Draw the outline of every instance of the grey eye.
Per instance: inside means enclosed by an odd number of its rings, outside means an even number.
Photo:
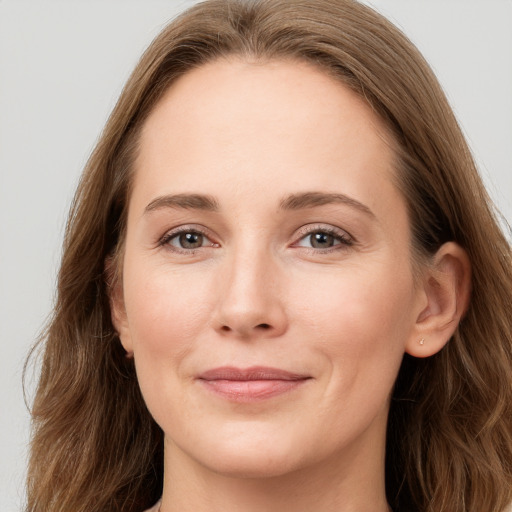
[[[335,237],[333,235],[323,232],[316,232],[309,235],[309,240],[311,247],[321,249],[329,248],[334,246],[336,241]]]
[[[192,231],[185,231],[176,234],[168,239],[168,244],[179,249],[188,249],[190,250],[200,248],[211,244],[208,238],[204,235],[198,232]]]
[[[302,247],[316,249],[320,251],[335,248],[341,248],[341,246],[352,246],[353,241],[348,233],[340,229],[334,230],[328,228],[326,229],[318,228],[304,235],[299,241],[294,244],[297,247]]]
[[[198,233],[183,233],[179,235],[179,242],[182,248],[191,249],[197,248],[203,246],[203,235]]]

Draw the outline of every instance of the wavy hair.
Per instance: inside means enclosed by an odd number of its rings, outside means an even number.
[[[161,96],[179,76],[204,63],[228,56],[260,60],[293,59],[312,63],[362,96],[384,121],[395,142],[397,183],[407,202],[415,255],[419,258],[431,256],[445,241],[455,241],[467,251],[473,267],[470,307],[451,340],[440,353],[424,360],[405,356],[394,390],[389,419],[386,467],[387,497],[395,512],[501,512],[512,499],[512,275],[511,248],[501,230],[461,130],[432,71],[412,43],[385,18],[354,0],[208,0],[189,9],[166,27],[145,52],[126,85],[85,168],[68,219],[54,311],[34,353],[42,355],[41,374],[32,410],[33,430],[28,477],[28,512],[141,512],[161,496],[163,475],[163,434],[147,410],[139,390],[132,360],[127,359],[112,325],[109,304],[109,281],[119,278],[116,272],[105,272],[105,262],[121,254],[135,158],[141,126]]]

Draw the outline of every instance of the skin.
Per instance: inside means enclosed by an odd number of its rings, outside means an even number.
[[[357,511],[376,512],[388,510],[384,487],[384,450],[389,398],[404,352],[423,357],[437,352],[451,336],[462,308],[457,302],[458,284],[468,267],[460,250],[453,244],[445,246],[432,263],[438,273],[413,276],[409,222],[405,202],[394,183],[392,140],[367,104],[341,84],[308,64],[284,61],[258,63],[232,59],[209,63],[181,77],[167,92],[144,124],[129,211],[121,284],[113,298],[113,319],[127,353],[134,357],[140,386],[149,410],[165,434],[165,478],[162,511]],[[310,377],[287,392],[261,400],[237,402],[212,392],[196,377],[207,370],[228,365],[244,368],[256,365],[274,367]],[[289,196],[310,193],[337,194],[336,202],[298,201],[292,209]],[[186,194],[205,194],[218,206],[215,212],[193,199],[182,200]],[[186,233],[195,234],[197,249],[181,246]]]

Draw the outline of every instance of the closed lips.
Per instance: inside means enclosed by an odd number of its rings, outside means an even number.
[[[307,375],[294,373],[279,369],[264,367],[254,367],[243,369],[228,367],[223,367],[206,371],[199,376],[199,381],[210,391],[224,399],[234,402],[243,403],[259,402],[289,392],[298,388],[312,377]]]
[[[294,373],[279,369],[264,367],[253,367],[245,369],[242,369],[230,367],[221,367],[204,372],[199,375],[199,379],[208,381],[219,380],[245,381],[264,380],[282,380],[291,381],[308,379],[312,377],[307,375]]]

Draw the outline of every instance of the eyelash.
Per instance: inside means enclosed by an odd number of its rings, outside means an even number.
[[[300,234],[300,237],[291,246],[302,248],[316,254],[320,253],[323,254],[329,253],[346,249],[354,245],[355,241],[347,232],[338,228],[319,225],[306,227]],[[330,247],[322,249],[323,248],[307,247],[298,245],[298,243],[305,239],[316,234],[324,234],[333,237],[335,241],[340,242]]]
[[[205,248],[218,247],[219,244],[211,241],[206,231],[200,228],[196,227],[183,226],[166,233],[158,242],[158,246],[165,247],[174,252],[189,255],[194,255],[197,250]],[[174,239],[182,235],[189,235],[187,234],[196,235],[200,235],[210,242],[209,244],[196,248],[186,248],[173,246],[170,242]]]
[[[291,246],[296,248],[300,247],[305,250],[318,254],[319,253],[324,254],[345,249],[354,245],[354,239],[345,231],[331,227],[321,226],[317,226],[304,227],[299,237]],[[166,233],[158,242],[158,246],[165,247],[174,252],[189,255],[194,255],[197,250],[205,248],[214,248],[219,247],[218,243],[212,242],[205,230],[197,227],[192,227],[184,226]],[[327,248],[321,248],[309,247],[298,245],[301,241],[316,234],[324,234],[332,237],[339,243]],[[200,235],[211,243],[197,248],[186,248],[174,246],[170,242],[180,236],[189,235]]]

